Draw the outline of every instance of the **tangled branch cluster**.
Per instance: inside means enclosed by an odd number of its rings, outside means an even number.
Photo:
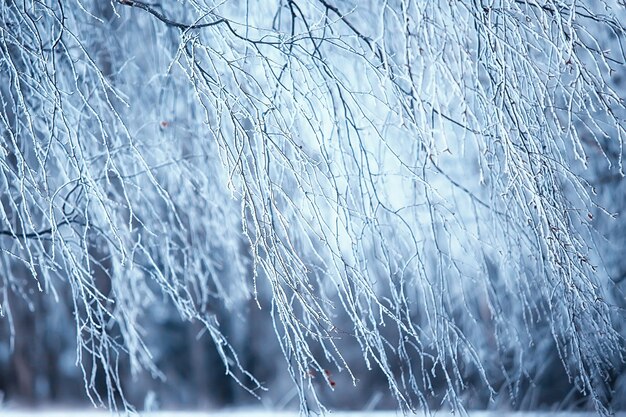
[[[127,354],[134,371],[147,370],[160,377],[144,339],[142,320],[153,305],[168,299],[184,319],[203,322],[230,373],[253,394],[263,385],[245,370],[213,314],[217,304],[231,308],[266,289],[272,294],[268,310],[304,411],[321,406],[310,377],[312,370],[323,375],[330,364],[359,384],[346,353],[356,345],[366,366],[382,371],[401,407],[411,410],[431,405],[438,384],[444,387],[443,401],[461,410],[469,385],[477,383],[494,397],[503,389],[514,399],[521,380],[541,367],[533,355],[553,343],[575,387],[592,398],[597,411],[606,412],[609,375],[615,361],[623,360],[623,336],[614,323],[623,316],[607,292],[610,282],[600,262],[592,224],[594,217],[611,215],[594,203],[593,185],[580,174],[591,160],[602,160],[622,173],[626,107],[611,78],[623,67],[626,12],[619,2],[522,0],[338,2],[327,0],[278,0],[270,2],[191,0],[184,2],[41,0],[25,2],[7,0],[0,10],[0,147],[2,311],[11,322],[10,293],[29,301],[34,287],[56,298],[59,287],[71,289],[80,365],[93,402],[128,407],[118,377],[119,358]],[[103,397],[93,386],[96,374],[104,373],[109,391]]]

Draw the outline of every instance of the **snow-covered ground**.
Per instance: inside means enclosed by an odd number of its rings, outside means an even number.
[[[208,416],[215,417],[298,417],[298,412],[281,412],[250,410],[235,410],[231,411],[178,412],[174,411],[165,411],[146,413],[141,413],[141,417],[204,417]],[[0,410],[0,416],[5,417],[99,417],[111,416],[111,413],[103,411],[81,410],[56,410],[52,411],[38,410]],[[527,412],[475,411],[469,411],[469,417],[592,417],[597,415],[593,413],[561,412]],[[327,415],[334,417],[396,417],[403,415],[393,411],[376,411],[364,412],[331,412]],[[436,417],[458,416],[446,411],[438,411],[431,414]],[[626,412],[615,413],[615,417],[626,417]],[[424,415],[420,412],[417,416]]]

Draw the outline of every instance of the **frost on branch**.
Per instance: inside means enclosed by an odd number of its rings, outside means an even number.
[[[556,352],[572,386],[590,399],[598,412],[608,412],[615,369],[623,363],[623,319],[618,258],[602,258],[602,249],[619,245],[619,239],[593,227],[624,227],[604,195],[615,187],[604,174],[623,176],[624,99],[615,75],[624,76],[624,7],[613,1],[349,2],[291,0],[270,2],[199,1],[153,3],[131,0],[103,2],[73,0],[21,2],[9,0],[0,12],[1,184],[2,309],[14,338],[11,307],[21,299],[31,306],[38,290],[70,306],[74,316],[78,359],[91,400],[113,408],[130,406],[122,388],[119,362],[128,358],[132,372],[147,371],[157,378],[163,376],[153,359],[143,323],[160,304],[171,303],[184,320],[201,322],[230,374],[255,396],[264,385],[246,370],[218,320],[218,310],[235,312],[251,298],[269,315],[304,412],[323,407],[313,374],[345,373],[358,388],[365,368],[381,371],[401,408],[409,410],[442,405],[463,409],[475,394],[521,407],[546,354]],[[105,393],[95,388],[97,376],[106,380]]]

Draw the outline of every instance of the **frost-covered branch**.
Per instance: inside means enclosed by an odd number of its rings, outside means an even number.
[[[369,368],[381,372],[401,408],[411,410],[447,403],[462,410],[474,388],[489,401],[507,392],[511,403],[519,407],[521,387],[541,373],[540,355],[554,350],[573,387],[591,399],[598,412],[608,413],[611,373],[624,354],[621,304],[602,254],[594,222],[613,217],[596,193],[601,184],[594,168],[603,164],[622,178],[626,105],[614,75],[623,73],[626,14],[618,2],[500,0],[488,2],[335,2],[327,0],[254,2],[152,2],[121,0],[109,2],[61,1],[10,2],[0,11],[0,71],[6,81],[0,85],[2,286],[6,294],[35,282],[49,295],[61,284],[71,289],[79,362],[93,400],[111,407],[129,407],[119,375],[120,358],[129,357],[131,369],[162,377],[146,342],[145,317],[161,303],[171,303],[183,319],[203,323],[229,374],[254,395],[264,387],[248,370],[218,320],[218,310],[237,311],[250,297],[270,317],[303,411],[324,408],[316,375],[324,375],[326,388],[335,389],[329,367],[357,385]],[[106,375],[106,399],[94,388],[97,373]],[[28,271],[29,278],[17,274],[16,264]]]

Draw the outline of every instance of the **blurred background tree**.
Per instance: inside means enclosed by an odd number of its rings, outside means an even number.
[[[620,1],[333,1],[325,0],[229,1],[193,0],[173,2],[60,0],[28,1],[4,0],[0,9],[0,248],[1,290],[0,389],[8,400],[34,403],[87,401],[110,408],[207,407],[261,403],[271,408],[299,407],[303,412],[331,408],[592,408],[603,414],[625,407],[623,288],[626,284],[623,161],[626,10]]]

